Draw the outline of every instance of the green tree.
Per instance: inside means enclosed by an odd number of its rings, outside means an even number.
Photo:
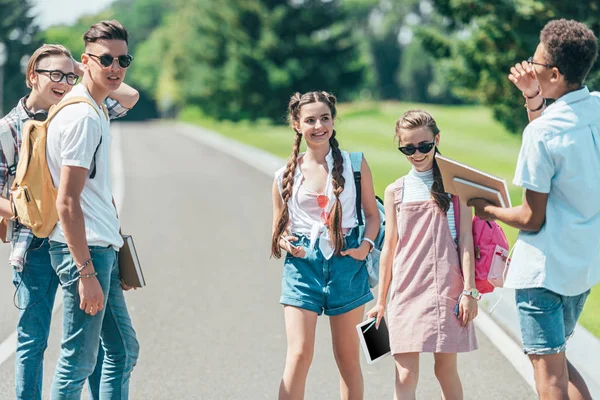
[[[338,1],[305,0],[292,2],[265,0],[252,2],[244,0],[230,0],[215,7],[213,2],[208,0],[189,0],[175,3],[176,9],[137,51],[141,59],[136,79],[144,89],[154,88],[155,98],[166,112],[172,107],[179,108],[186,104],[195,104],[212,117],[231,120],[266,118],[281,121],[285,113],[285,105],[293,91],[333,90],[342,98],[349,99],[362,83],[364,65],[361,61],[356,38],[350,28],[344,24],[344,11]]]
[[[527,58],[533,54],[539,41],[539,32],[549,20],[561,18],[574,19],[585,23],[596,33],[600,32],[600,0],[589,0],[584,2],[557,0],[434,0],[437,11],[448,18],[448,24],[441,31],[431,27],[423,29],[420,33],[427,49],[446,66],[446,78],[456,95],[465,99],[478,101],[492,107],[495,117],[513,132],[520,132],[528,122],[523,107],[523,97],[507,78],[511,66]],[[600,66],[597,62],[585,83],[592,87],[600,85]],[[445,34],[449,30],[455,31],[452,35]]]
[[[61,44],[70,50],[73,56],[77,61],[81,61],[81,56],[84,51],[84,45],[83,36],[90,26],[102,20],[113,19],[115,14],[111,9],[106,9],[97,14],[84,16],[71,25],[58,25],[52,26],[39,33],[39,42],[50,44]]]
[[[23,72],[22,63],[26,63],[30,54],[34,51],[38,44],[35,38],[38,28],[35,23],[31,11],[32,6],[30,0],[0,0],[0,9],[2,9],[2,18],[0,18],[0,42],[4,44],[6,53],[6,61],[3,68],[3,74],[0,84],[2,84],[3,104],[2,114],[7,113],[18,101],[26,92],[25,78]]]

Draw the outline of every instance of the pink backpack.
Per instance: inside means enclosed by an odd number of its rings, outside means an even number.
[[[501,227],[494,221],[485,221],[474,215],[472,222],[472,226],[475,254],[475,281],[477,290],[482,294],[492,292],[495,287],[503,287],[504,279],[510,263],[509,254],[509,245],[505,235]],[[459,237],[460,206],[459,205],[458,197],[452,196],[455,213],[455,224],[457,237]]]

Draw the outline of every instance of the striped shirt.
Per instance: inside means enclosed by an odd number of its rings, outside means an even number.
[[[10,131],[13,137],[14,142],[15,166],[18,161],[18,156],[21,145],[21,133],[23,125],[26,121],[34,117],[33,113],[27,109],[25,103],[28,96],[24,96],[18,103],[9,113],[0,120],[0,130],[3,133]],[[17,271],[21,271],[23,267],[25,255],[34,237],[32,231],[28,228],[19,224],[14,224],[13,237],[11,244],[12,246],[9,262]],[[0,193],[4,198],[9,198],[8,194],[14,175],[10,174],[8,164],[0,145]],[[105,102],[109,115],[110,119],[120,118],[126,115],[128,109],[122,106],[118,101],[108,97]]]
[[[419,172],[413,169],[405,176],[404,182],[404,186],[402,194],[402,203],[413,202],[431,200],[431,195],[430,191],[434,181],[433,174],[433,169],[423,172]],[[454,213],[454,208],[451,201],[450,207],[447,213],[449,228],[453,239],[457,240]]]

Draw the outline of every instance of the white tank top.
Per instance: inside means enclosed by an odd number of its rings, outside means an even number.
[[[434,181],[433,174],[433,169],[423,172],[419,172],[413,169],[404,177],[404,186],[402,194],[402,202],[404,203],[420,201],[425,201],[431,199],[431,195],[430,191]],[[456,233],[454,213],[454,207],[452,202],[450,202],[450,207],[447,213],[448,223],[453,240],[456,240]]]
[[[311,200],[299,195],[304,191],[300,189],[303,177],[299,164],[295,172],[292,196],[288,202],[288,208],[290,216],[290,232],[307,236],[310,241],[310,245],[312,249],[319,238],[319,248],[327,260],[333,255],[334,250],[331,245],[327,229],[320,217],[321,209],[317,213],[312,207],[304,208],[299,202],[307,203]],[[356,189],[349,152],[341,151],[344,163],[343,168],[343,176],[345,180],[344,189],[340,195],[340,200],[342,207],[342,228],[346,232],[358,225],[356,213]],[[335,199],[331,182],[331,172],[333,168],[333,158],[331,150],[326,157],[329,174],[328,182],[325,193],[329,198],[329,203],[326,212],[330,212]],[[275,173],[280,194],[282,193],[282,177],[286,167],[284,166]],[[313,217],[318,214],[317,220]],[[301,154],[299,158],[305,155]]]

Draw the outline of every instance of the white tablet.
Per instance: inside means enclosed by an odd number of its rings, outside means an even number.
[[[382,318],[378,329],[375,328],[376,318],[370,318],[356,326],[362,348],[368,363],[372,364],[391,353],[388,329],[384,318]]]

